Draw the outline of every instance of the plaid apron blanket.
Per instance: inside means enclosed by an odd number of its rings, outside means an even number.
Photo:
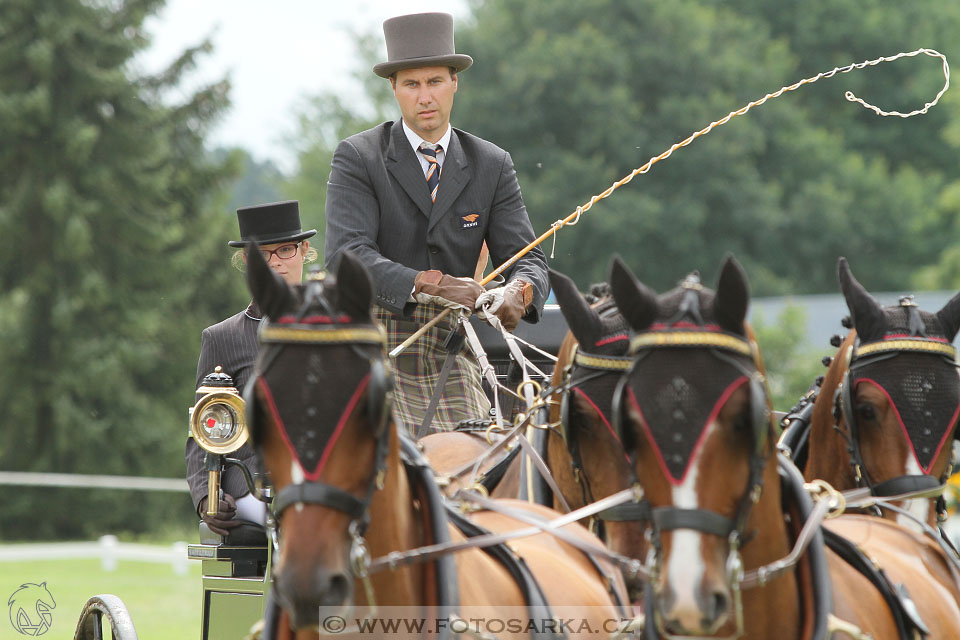
[[[394,360],[394,387],[393,410],[395,419],[413,436],[423,420],[436,386],[447,352],[442,346],[451,328],[450,315],[428,331]],[[429,431],[453,430],[461,420],[489,418],[490,402],[482,387],[479,364],[465,343],[454,360]],[[434,318],[444,308],[435,304],[418,304],[410,318],[400,318],[375,305],[375,318],[384,327],[387,337],[387,351],[392,350],[424,324]]]

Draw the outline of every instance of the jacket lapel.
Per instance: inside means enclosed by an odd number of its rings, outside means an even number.
[[[429,217],[434,204],[431,200],[425,178],[418,159],[402,129],[401,121],[397,120],[393,125],[387,155],[387,168],[424,215]]]
[[[432,205],[429,215],[428,231],[434,227],[453,204],[471,178],[468,162],[458,138],[456,130],[452,130],[450,139],[449,148],[446,152],[439,183],[437,198]]]

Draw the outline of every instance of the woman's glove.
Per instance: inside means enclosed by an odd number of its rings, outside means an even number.
[[[208,526],[211,531],[222,536],[227,536],[230,532],[229,530],[241,524],[239,520],[235,519],[236,513],[236,503],[232,495],[224,493],[219,503],[217,514],[211,516],[207,514],[208,497],[204,496],[201,500],[198,507],[198,512],[201,518]]]

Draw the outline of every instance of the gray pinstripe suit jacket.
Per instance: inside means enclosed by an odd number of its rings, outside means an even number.
[[[325,254],[328,267],[342,249],[349,249],[366,264],[374,279],[377,304],[396,314],[408,317],[415,303],[407,302],[417,273],[423,270],[436,269],[453,276],[472,277],[485,239],[493,266],[501,265],[535,239],[509,153],[495,145],[458,129],[453,129],[443,165],[436,202],[432,203],[421,166],[399,123],[389,121],[343,140],[335,150],[327,190]],[[544,253],[536,247],[503,274],[507,279],[520,278],[534,285],[533,302],[525,320],[537,322],[548,292],[547,268]]]
[[[247,309],[205,329],[202,336],[195,389],[199,387],[204,377],[218,366],[222,366],[224,372],[231,376],[238,390],[242,393],[253,371],[258,348],[257,337],[260,313],[252,302]],[[200,501],[208,492],[208,475],[204,465],[205,451],[189,436],[185,445],[186,476],[194,506],[198,507]],[[237,498],[249,493],[246,482],[239,470],[229,466],[221,476],[221,486],[224,492]],[[241,459],[251,471],[255,470],[256,458],[250,443],[246,443],[229,457]]]

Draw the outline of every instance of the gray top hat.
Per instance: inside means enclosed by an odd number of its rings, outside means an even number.
[[[467,69],[474,62],[470,56],[455,53],[453,19],[452,14],[435,12],[405,15],[388,19],[382,24],[387,48],[388,61],[373,66],[374,73],[385,78],[389,77],[397,71],[411,68],[441,66],[452,67],[457,72]]]

